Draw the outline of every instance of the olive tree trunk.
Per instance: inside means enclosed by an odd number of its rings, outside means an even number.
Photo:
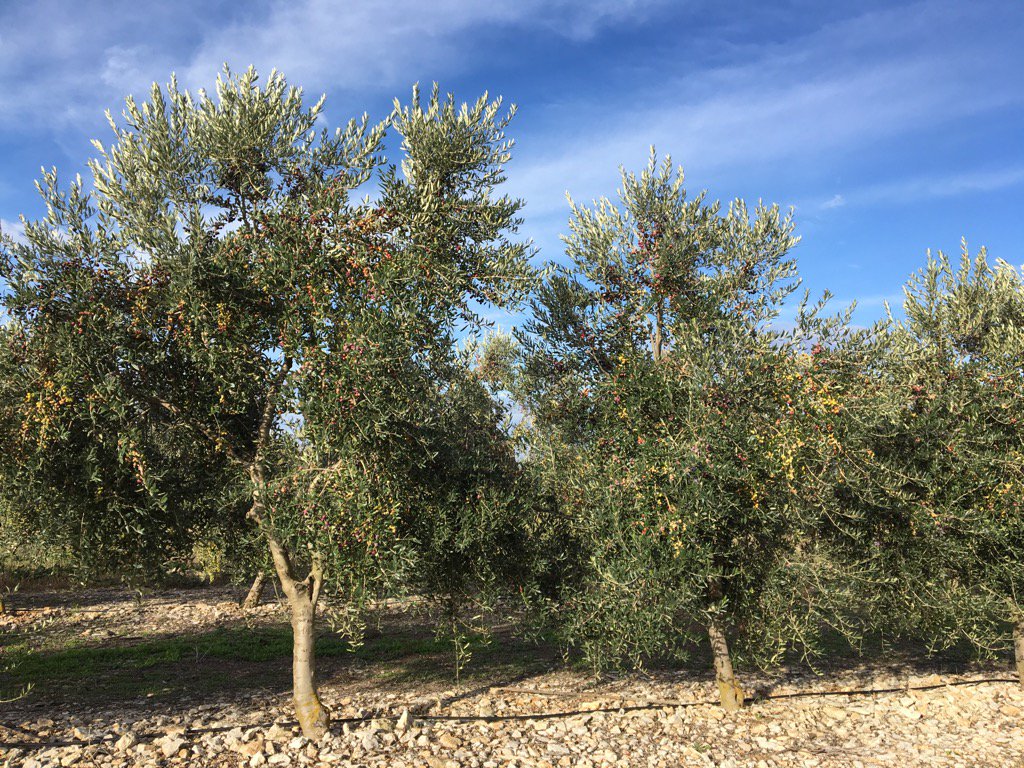
[[[248,592],[240,607],[245,611],[250,611],[259,605],[262,599],[267,579],[267,575],[264,571],[260,571],[256,576]]]
[[[268,532],[267,538],[277,573],[290,608],[293,637],[293,700],[296,716],[304,736],[312,740],[318,740],[328,732],[330,717],[328,709],[324,706],[318,694],[315,670],[315,615],[322,579],[322,572],[315,562],[306,580],[296,579],[289,551],[275,536]]]
[[[315,671],[315,613],[324,574],[320,562],[315,556],[308,575],[301,579],[296,575],[294,563],[286,542],[279,538],[271,522],[266,519],[264,502],[267,486],[263,464],[264,450],[271,442],[271,430],[277,415],[276,407],[277,397],[292,368],[292,359],[286,355],[282,361],[266,401],[261,419],[255,454],[248,468],[253,488],[253,502],[249,515],[262,529],[269,547],[274,567],[289,604],[293,634],[293,699],[296,715],[304,736],[318,742],[328,731],[330,720],[329,712],[320,699],[317,691]]]
[[[1022,687],[1024,687],[1024,617],[1020,617],[1015,623],[1013,636],[1014,640],[1015,662],[1019,681]]]
[[[328,711],[319,698],[316,684],[315,669],[315,604],[309,599],[289,600],[293,635],[293,698],[296,714],[304,735],[308,738],[318,740],[327,732],[330,720]]]
[[[744,694],[735,676],[726,635],[718,619],[712,619],[708,626],[708,631],[714,663],[715,673],[722,707],[729,711],[739,710],[744,704]]]

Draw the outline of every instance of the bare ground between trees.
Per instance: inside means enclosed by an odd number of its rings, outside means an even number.
[[[802,666],[745,676],[747,688],[763,695],[741,712],[729,715],[716,705],[715,683],[700,661],[685,669],[663,669],[646,676],[596,677],[565,664],[555,648],[519,640],[499,631],[491,644],[474,643],[472,660],[456,681],[452,653],[421,617],[394,609],[368,630],[365,644],[354,651],[338,637],[322,636],[318,646],[323,693],[334,717],[332,734],[316,745],[298,736],[289,701],[291,639],[285,608],[272,600],[247,615],[237,608],[238,591],[218,587],[139,594],[114,588],[71,592],[31,592],[14,596],[14,614],[0,617],[0,694],[7,698],[31,681],[35,686],[26,696],[0,708],[0,766],[328,766],[609,766],[1024,766],[1024,692],[1009,673],[1008,663],[977,664],[953,657],[925,659],[914,649],[889,650],[866,659],[838,658],[819,677]]]

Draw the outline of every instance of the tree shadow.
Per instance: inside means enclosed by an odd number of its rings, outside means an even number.
[[[22,646],[6,647],[0,689],[3,694],[32,685],[29,695],[10,706],[25,708],[47,707],[79,710],[144,701],[147,705],[172,704],[188,699],[289,693],[291,682],[292,633],[288,624],[223,626],[193,635],[170,634],[145,636],[125,642],[125,638],[110,638],[94,643],[70,642],[55,650],[32,651]],[[450,686],[456,682],[523,679],[555,662],[559,654],[552,648],[534,645],[506,635],[488,642],[470,638],[471,659],[457,675],[452,643],[437,639],[428,625],[410,623],[400,617],[369,632],[357,646],[334,634],[325,632],[317,638],[318,677],[325,687],[365,678],[373,686]]]
[[[189,583],[187,587],[164,585],[149,585],[134,589],[121,584],[112,584],[108,586],[77,587],[68,580],[54,577],[46,581],[21,583],[20,588],[10,594],[5,601],[10,612],[15,613],[53,608],[76,609],[90,609],[99,613],[116,609],[127,604],[144,604],[147,608],[165,604],[181,604],[183,594],[193,599],[197,596],[209,595],[219,600],[229,600],[240,602],[248,587],[230,585],[220,582],[209,583],[203,582]]]
[[[228,624],[193,634],[169,633],[95,640],[65,639],[56,648],[33,652],[14,635],[7,635],[0,670],[0,699],[30,684],[34,687],[24,699],[5,705],[4,721],[12,722],[19,712],[46,710],[80,711],[141,707],[148,711],[171,711],[186,705],[227,701],[266,701],[268,697],[288,697],[291,684],[292,629],[280,618],[248,624],[243,616]],[[336,634],[324,632],[317,639],[318,675],[326,692],[334,689],[349,694],[372,693],[384,687],[419,701],[437,704],[437,715],[496,687],[513,686],[553,671],[579,669],[579,658],[569,656],[568,662],[553,642],[524,640],[506,627],[494,630],[489,639],[469,637],[470,661],[457,673],[453,644],[437,637],[428,618],[415,612],[386,611],[356,646]],[[947,676],[982,670],[970,649],[963,645],[934,655],[924,643],[905,640],[896,643],[872,636],[858,649],[836,636],[823,644],[824,655],[810,664],[798,655],[788,656],[781,667],[764,672],[743,664],[739,667],[751,700],[777,698],[781,687],[841,676],[844,691],[833,690],[833,695],[876,689],[881,678],[936,674]],[[713,680],[709,652],[699,643],[687,649],[687,661],[652,660],[645,672],[581,676],[579,692],[635,698],[629,691],[640,680],[666,692],[680,684],[708,683]],[[416,707],[422,715],[430,705]],[[101,602],[112,601],[108,591]]]

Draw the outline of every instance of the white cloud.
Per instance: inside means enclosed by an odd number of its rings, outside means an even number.
[[[850,205],[906,204],[926,200],[989,192],[1024,184],[1024,167],[1012,167],[993,171],[969,171],[945,175],[929,175],[896,180],[848,192]]]
[[[32,3],[0,3],[0,130],[14,132],[94,131],[96,126],[104,126],[103,109],[110,108],[116,114],[127,93],[144,91],[154,81],[165,82],[170,72],[188,60],[180,57],[200,38],[209,21],[209,2],[186,0],[174,4],[121,0],[37,0]]]
[[[12,238],[15,242],[24,243],[24,225],[19,221],[12,221],[4,218],[0,218],[0,232],[7,236]]]
[[[735,83],[709,98],[679,99],[673,104],[640,111],[621,104],[602,120],[588,121],[593,131],[550,143],[511,175],[517,194],[531,201],[532,214],[564,209],[565,186],[571,179],[573,197],[584,199],[610,193],[618,182],[617,164],[634,169],[645,161],[649,145],[671,151],[675,162],[681,162],[698,187],[708,186],[710,176],[739,168],[749,176],[751,169],[782,161],[812,160],[824,153],[859,145],[907,130],[922,111],[932,110],[948,101],[946,95],[918,88],[925,67],[913,64],[894,65],[883,70],[851,75],[844,73],[812,81],[777,83],[768,78],[737,77]],[[968,101],[959,107],[965,112],[982,106]]]
[[[225,61],[238,70],[254,63],[264,75],[276,67],[312,91],[347,89],[370,91],[382,87],[407,87],[415,72],[426,70],[437,77],[456,74],[489,55],[487,30],[517,26],[534,32],[540,30],[574,40],[587,40],[603,29],[641,23],[670,0],[599,0],[589,3],[570,0],[434,0],[395,0],[386,4],[370,0],[271,0],[240,9],[233,4],[187,0],[172,4],[117,0],[38,0],[32,3],[0,3],[0,129],[34,130],[41,126],[102,125],[102,110],[110,108],[116,113],[126,94],[144,92],[153,81],[164,83],[174,70],[189,87],[210,86]]]
[[[827,211],[841,207],[884,206],[898,206],[968,195],[985,194],[1024,185],[1024,166],[1016,165],[995,170],[987,169],[971,169],[948,173],[920,174],[893,178],[873,184],[850,188],[843,194],[837,194],[826,200],[805,199],[796,206],[798,210]],[[801,217],[804,222],[820,219],[812,213],[809,217]]]
[[[839,306],[847,306],[856,301],[857,309],[870,309],[879,310],[883,308],[887,305],[894,309],[902,307],[904,296],[902,292],[895,293],[871,295],[850,299],[838,299],[834,302]]]
[[[618,183],[617,165],[633,169],[643,164],[651,143],[685,167],[692,188],[703,188],[724,180],[748,182],[759,176],[773,179],[804,167],[818,174],[851,153],[871,148],[881,142],[1009,105],[1024,104],[1024,91],[1009,86],[1004,74],[1007,52],[1003,49],[984,50],[983,41],[965,40],[954,49],[933,45],[936,34],[950,35],[960,21],[957,6],[931,3],[870,14],[821,28],[799,39],[736,51],[743,64],[666,74],[647,90],[628,93],[627,97],[595,99],[589,94],[559,107],[560,115],[549,122],[580,126],[572,134],[556,133],[520,149],[520,164],[512,168],[509,179],[517,195],[531,201],[527,214],[532,220],[564,212],[565,185],[577,200],[612,194]],[[927,35],[927,22],[934,17],[941,20]]]
[[[187,69],[187,83],[205,82],[227,61],[242,66],[252,63],[265,72],[274,66],[287,74],[292,81],[318,87],[361,89],[384,86],[407,86],[411,73],[425,68],[437,74],[461,70],[473,59],[489,56],[487,28],[506,27],[540,28],[574,40],[587,40],[605,27],[643,22],[656,7],[667,4],[667,0],[602,0],[592,3],[552,0],[435,0],[427,4],[419,0],[396,0],[386,3],[358,0],[341,3],[330,0],[301,0],[272,3],[266,16],[223,26],[206,37]]]
[[[100,77],[104,84],[123,93],[133,92],[137,93],[151,86],[153,81],[149,74],[154,53],[142,45],[131,46],[115,45],[105,49],[102,69]]]

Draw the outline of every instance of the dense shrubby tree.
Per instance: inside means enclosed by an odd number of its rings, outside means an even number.
[[[218,79],[216,94],[192,96],[173,81],[140,105],[129,99],[121,127],[111,120],[116,140],[91,163],[94,193],[78,182],[61,192],[53,173],[40,186],[50,214],[26,229],[27,244],[4,243],[16,343],[40,346],[38,367],[57,379],[40,385],[41,417],[32,416],[37,396],[18,410],[21,421],[36,430],[51,429],[46,418],[107,420],[83,451],[107,439],[119,462],[105,459],[132,492],[163,503],[167,479],[150,476],[145,451],[155,433],[203,446],[228,466],[226,484],[247,500],[248,515],[264,537],[291,610],[294,639],[293,677],[296,711],[305,734],[319,737],[329,722],[315,685],[313,624],[318,598],[326,585],[356,601],[375,585],[421,572],[409,564],[425,562],[457,586],[451,568],[480,561],[469,554],[475,524],[495,511],[487,484],[504,448],[455,351],[455,334],[462,325],[478,325],[474,307],[515,301],[529,286],[528,248],[509,240],[521,203],[495,193],[510,153],[499,99],[460,106],[434,92],[424,105],[418,95],[378,126],[363,118],[334,133],[316,130],[323,103],[304,107],[301,93],[275,72],[261,88],[253,71]],[[390,124],[401,138],[402,168],[385,167],[379,150]],[[380,184],[376,202],[353,203],[351,193],[377,174]],[[53,298],[37,299],[46,281],[50,294],[68,305],[60,319],[45,319]],[[34,473],[55,473],[44,449],[22,465]],[[438,541],[451,541],[463,556],[458,564]],[[458,467],[437,457],[457,451]]]
[[[814,368],[824,341],[843,339],[844,323],[819,317],[821,307],[801,308],[796,330],[780,330],[776,323],[782,304],[797,287],[791,220],[772,208],[759,206],[752,216],[740,200],[723,213],[702,194],[690,200],[669,161],[658,167],[653,159],[641,175],[623,174],[620,207],[603,198],[591,210],[575,205],[566,244],[571,266],[558,271],[540,290],[524,345],[520,391],[531,421],[530,463],[544,475],[580,547],[577,594],[563,599],[560,619],[567,637],[597,666],[683,652],[698,629],[710,639],[723,705],[735,708],[744,698],[733,672],[730,643],[737,642],[755,660],[771,660],[791,644],[809,645],[833,593],[821,587],[835,569],[825,555],[816,496],[826,478],[808,484],[808,471],[830,465],[836,449],[824,424],[840,406]]]
[[[142,418],[144,410],[126,385],[138,372],[126,366],[121,351],[131,343],[126,313],[135,291],[145,290],[144,284],[128,281],[128,274],[93,236],[70,226],[73,216],[87,213],[85,200],[76,188],[69,196],[55,194],[49,220],[27,225],[30,246],[3,243],[7,321],[0,331],[0,462],[4,479],[0,492],[12,534],[32,541],[36,547],[84,572],[148,576],[176,561],[188,560],[196,542],[213,535],[215,527],[225,533],[245,526],[244,511],[233,505],[224,463],[212,450],[182,431],[165,429]],[[46,175],[44,184],[55,185],[55,176]]]
[[[865,367],[860,402],[849,411],[857,420],[849,429],[847,471],[836,490],[843,536],[850,551],[859,548],[875,576],[870,588],[876,624],[885,630],[911,632],[941,647],[965,640],[986,653],[1004,649],[1014,635],[1018,670],[1024,684],[1024,612],[1021,564],[1024,553],[1024,514],[1021,507],[1024,478],[1024,400],[1021,363],[1024,357],[1024,285],[1019,272],[1004,262],[989,263],[984,250],[972,259],[965,249],[959,265],[940,252],[905,286],[904,318],[878,330],[873,361]]]

